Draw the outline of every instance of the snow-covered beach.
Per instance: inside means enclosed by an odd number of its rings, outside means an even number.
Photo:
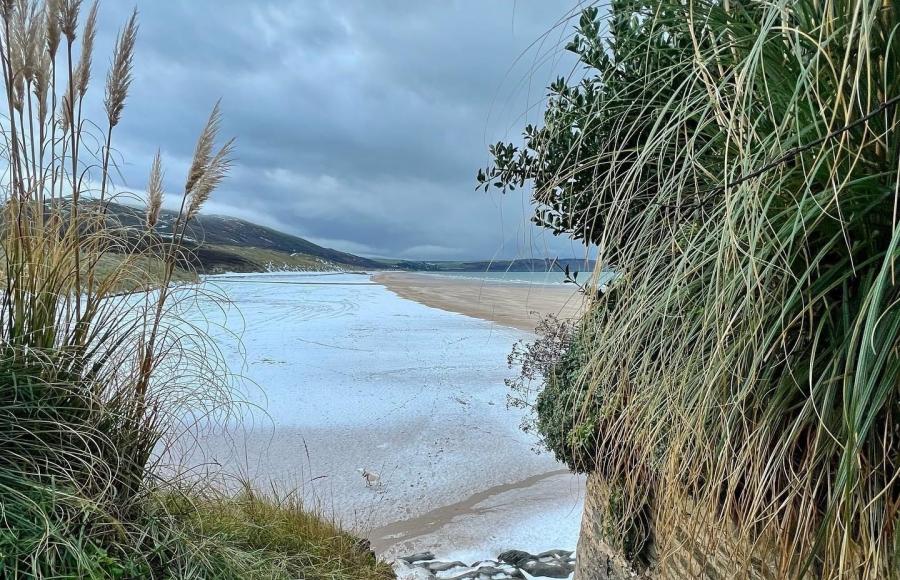
[[[200,303],[199,318],[205,320],[231,371],[244,376],[246,398],[256,406],[222,434],[202,436],[198,450],[188,461],[209,463],[227,473],[238,473],[264,486],[275,480],[282,489],[297,488],[329,514],[370,539],[378,554],[388,558],[428,549],[449,559],[476,560],[511,548],[536,552],[557,548],[574,549],[580,520],[582,482],[549,455],[533,453],[534,439],[519,430],[520,412],[506,408],[506,357],[513,342],[529,334],[497,323],[433,308],[400,297],[364,274],[238,274],[207,278],[203,286],[228,298],[230,305]],[[381,481],[369,488],[357,468],[378,472]]]

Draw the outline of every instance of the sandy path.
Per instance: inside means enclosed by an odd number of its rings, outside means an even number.
[[[399,296],[435,308],[458,313],[526,331],[533,332],[542,314],[555,314],[562,318],[575,318],[581,312],[582,298],[572,285],[518,284],[443,277],[433,275],[395,272],[383,272],[374,275],[372,280],[385,286]]]

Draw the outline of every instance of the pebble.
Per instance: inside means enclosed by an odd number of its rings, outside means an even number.
[[[398,580],[513,580],[555,578],[573,578],[575,566],[575,553],[567,550],[549,550],[536,555],[518,550],[511,550],[499,554],[496,559],[478,561],[470,565],[457,561],[439,561],[431,551],[398,558],[393,564]]]

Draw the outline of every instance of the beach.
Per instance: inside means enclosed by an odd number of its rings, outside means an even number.
[[[507,368],[506,358],[514,342],[534,336],[527,332],[529,311],[569,312],[572,287],[536,288],[390,273],[372,276],[357,274],[256,274],[207,277],[204,289],[228,299],[197,305],[194,323],[211,334],[245,404],[224,430],[201,431],[193,436],[198,443],[179,461],[224,474],[236,474],[258,485],[298,490],[310,505],[369,539],[379,556],[391,558],[428,549],[445,558],[475,561],[512,548],[533,551],[576,547],[584,483],[546,452],[535,454],[536,439],[519,428],[523,411],[507,408],[504,380],[517,371]],[[379,484],[368,487],[357,469],[378,472]]]
[[[400,272],[383,272],[372,276],[375,282],[382,284],[399,296],[435,308],[481,319],[528,332],[533,332],[543,314],[553,314],[563,319],[577,318],[582,306],[582,298],[573,285],[512,283],[478,279],[476,272],[469,278]]]

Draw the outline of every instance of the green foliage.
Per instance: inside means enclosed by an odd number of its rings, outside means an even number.
[[[644,569],[653,563],[653,532],[652,511],[649,503],[643,502],[636,508],[633,504],[632,491],[618,482],[612,481],[609,486],[609,490],[606,505],[603,537],[637,569]],[[622,525],[623,520],[627,525]]]
[[[527,128],[525,150],[496,145],[494,167],[479,177],[501,188],[533,181],[538,224],[598,244],[600,267],[614,266],[620,276],[612,292],[596,301],[605,316],[586,320],[581,336],[591,336],[589,352],[577,361],[583,368],[548,388],[543,407],[555,448],[592,446],[596,468],[623,487],[636,505],[649,482],[662,491],[654,505],[662,551],[678,544],[678,522],[699,529],[721,520],[746,542],[729,545],[725,534],[696,534],[706,550],[726,549],[749,569],[763,560],[775,577],[888,578],[898,566],[900,502],[900,289],[895,272],[900,252],[897,161],[900,155],[900,5],[880,0],[798,1],[784,2],[707,2],[613,1],[607,40],[599,41],[596,11],[586,11],[571,45],[588,69],[585,82],[553,84],[544,128]],[[686,496],[698,507],[687,515],[679,502]]]
[[[0,529],[0,578],[75,578],[139,580],[150,578],[262,579],[375,580],[394,578],[390,566],[375,559],[362,542],[305,508],[294,496],[266,498],[246,487],[243,493],[233,498],[210,491],[161,489],[144,496],[139,512],[132,513],[128,521],[120,520],[78,497],[77,490],[61,490],[49,485],[40,487],[23,480],[9,487],[7,478],[0,481],[3,498],[3,514],[8,523]]]
[[[248,578],[304,578],[310,580],[384,580],[395,577],[389,565],[377,561],[364,542],[342,531],[335,525],[324,520],[320,515],[307,511],[295,495],[263,497],[247,486],[238,497],[205,496],[182,502],[180,507],[170,506],[190,535],[202,540],[202,559],[207,570],[206,577],[243,579]]]
[[[543,444],[553,452],[556,458],[577,473],[586,473],[594,470],[597,451],[596,446],[596,433],[593,429],[596,423],[599,406],[591,396],[580,376],[589,360],[592,345],[589,327],[584,324],[580,330],[576,330],[564,353],[545,375],[543,388],[537,396],[535,404],[536,425]]]
[[[510,391],[507,395],[507,407],[526,410],[519,427],[526,433],[537,431],[544,437],[538,428],[535,400],[553,378],[555,369],[562,364],[573,342],[575,326],[571,321],[561,320],[552,313],[541,318],[534,331],[538,338],[533,341],[520,340],[514,344],[511,352],[508,356],[508,367],[518,371],[514,377],[505,379],[504,383]],[[544,442],[544,446],[553,449]]]
[[[478,181],[486,191],[492,186],[504,191],[532,183],[535,206],[534,223],[559,234],[594,243],[600,242],[607,207],[615,201],[610,186],[637,171],[647,190],[628,207],[630,219],[644,211],[656,188],[653,182],[665,173],[666,158],[677,158],[677,152],[661,152],[658,165],[639,163],[640,149],[654,128],[641,122],[646,110],[667,107],[676,96],[676,87],[688,79],[689,72],[675,65],[680,53],[691,45],[691,39],[678,24],[683,15],[680,7],[641,0],[616,0],[611,3],[608,30],[605,35],[598,7],[589,7],[582,12],[575,33],[565,48],[578,56],[586,72],[580,82],[571,85],[562,77],[550,85],[542,127],[525,127],[522,147],[509,143],[497,143],[489,148],[494,164],[478,173]],[[715,140],[715,136],[700,134],[700,122],[694,122],[691,137],[704,145],[696,147],[703,157],[717,153],[704,142]],[[604,154],[615,146],[615,155]]]

